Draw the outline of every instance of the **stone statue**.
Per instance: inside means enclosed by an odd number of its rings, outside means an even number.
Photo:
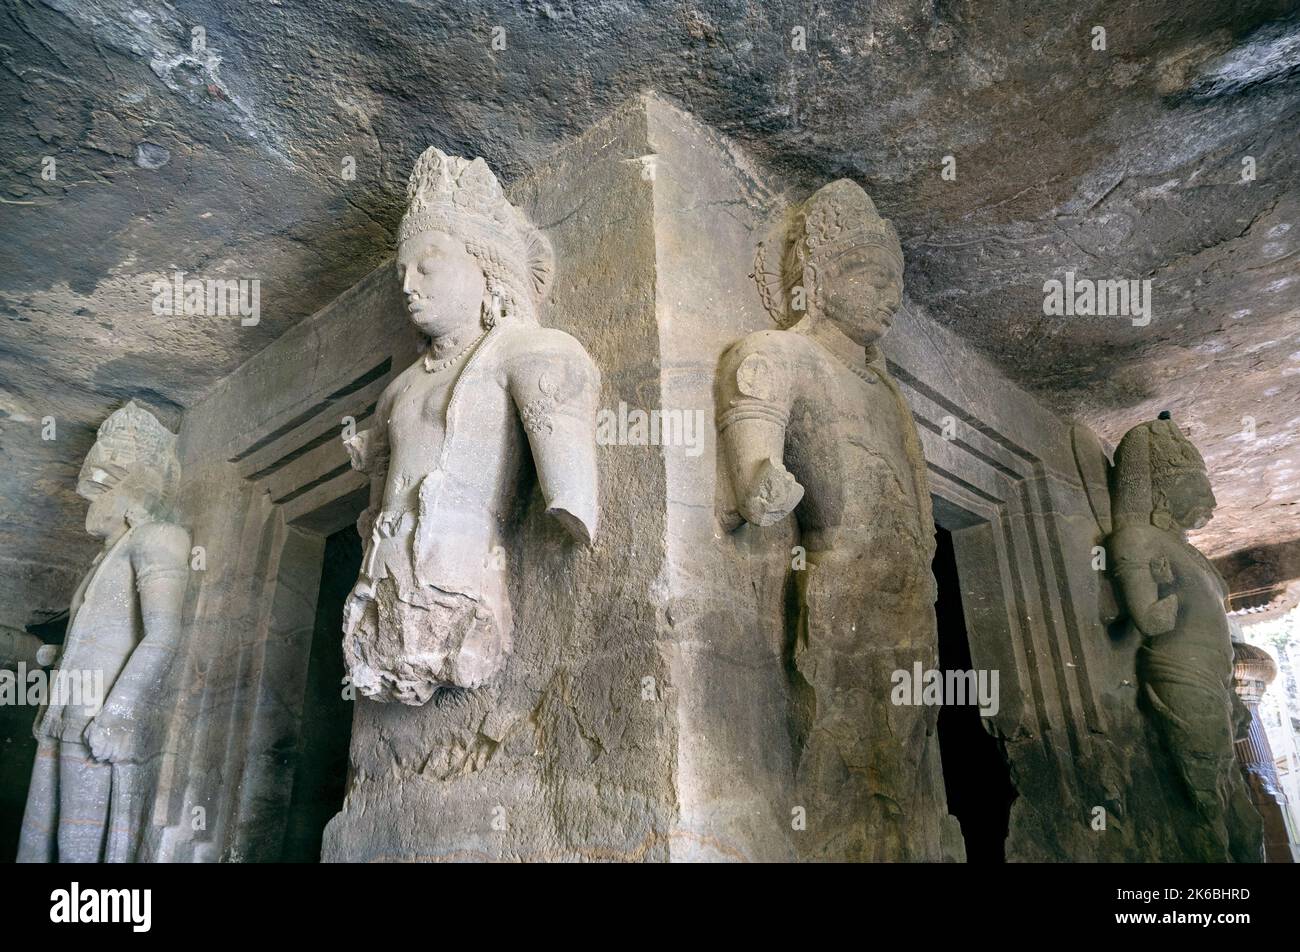
[[[58,653],[58,646],[43,643],[40,638],[27,632],[0,624],[0,670],[18,670],[20,665],[27,669],[34,669],[46,667],[53,663]]]
[[[901,304],[904,259],[896,233],[857,184],[843,179],[825,186],[788,216],[759,250],[756,271],[764,303],[783,329],[755,332],[732,346],[722,358],[718,387],[719,432],[739,519],[756,526],[770,526],[794,511],[807,566],[793,559],[798,615],[793,647],[797,805],[806,807],[807,830],[795,836],[802,858],[834,860],[928,860],[962,849],[955,821],[947,815],[936,731],[937,707],[892,705],[890,695],[893,672],[937,667],[936,594],[931,568],[935,541],[923,456],[911,413],[876,346]]]
[[[422,705],[439,689],[474,689],[499,673],[511,648],[512,616],[506,584],[506,528],[519,498],[528,446],[547,510],[578,542],[589,545],[596,532],[598,510],[594,422],[600,375],[579,342],[563,332],[538,326],[537,312],[551,281],[552,257],[547,241],[507,199],[483,159],[467,160],[430,148],[419,159],[408,183],[408,209],[400,225],[396,269],[412,321],[428,339],[428,351],[389,385],[378,402],[375,426],[347,441],[354,467],[371,475],[371,506],[358,523],[366,545],[362,571],[346,607],[344,650],[351,681],[361,693],[376,700]]]
[[[133,401],[107,418],[81,469],[77,492],[90,502],[85,529],[105,543],[72,599],[65,643],[48,699],[34,726],[38,747],[21,834],[18,860],[30,862],[121,862],[133,860],[150,797],[139,774],[158,751],[160,738],[152,711],[182,637],[181,612],[187,582],[190,541],[187,531],[176,524],[173,509],[180,475],[175,436]]]
[[[1142,695],[1203,826],[1191,837],[1200,861],[1254,861],[1260,859],[1260,822],[1247,797],[1242,776],[1234,760],[1234,737],[1249,722],[1232,687],[1233,649],[1224,603],[1228,589],[1214,566],[1186,540],[1186,531],[1206,525],[1216,505],[1203,458],[1165,412],[1159,419],[1131,428],[1117,447],[1112,474],[1111,533],[1105,541],[1111,573],[1117,585],[1119,609],[1144,638],[1137,657],[1137,672]]]

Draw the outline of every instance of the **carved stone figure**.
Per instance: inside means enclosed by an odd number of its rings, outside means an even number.
[[[56,645],[44,644],[41,639],[25,631],[0,625],[0,670],[17,670],[21,664],[28,669],[45,667],[53,663],[57,656],[58,650]]]
[[[1111,571],[1117,585],[1120,610],[1144,637],[1136,662],[1142,696],[1179,771],[1183,785],[1203,823],[1192,838],[1197,860],[1257,861],[1260,857],[1260,822],[1246,795],[1242,775],[1234,761],[1234,738],[1249,718],[1232,688],[1233,648],[1224,604],[1227,588],[1214,566],[1186,540],[1186,531],[1204,526],[1212,516],[1216,503],[1201,455],[1165,412],[1159,419],[1131,428],[1117,447],[1112,475],[1111,533],[1105,542]]]
[[[66,641],[50,689],[49,703],[40,711],[34,730],[38,747],[19,845],[18,861],[117,862],[133,860],[149,798],[140,775],[160,743],[153,721],[154,700],[165,680],[182,637],[181,612],[187,580],[190,539],[185,529],[176,524],[173,508],[180,474],[175,437],[147,411],[130,402],[105,420],[81,470],[77,492],[90,501],[85,528],[105,544],[71,601]]]
[[[346,608],[344,650],[351,681],[361,693],[376,700],[422,705],[440,688],[473,689],[497,675],[511,650],[512,614],[506,584],[506,528],[520,492],[528,447],[548,512],[579,542],[589,544],[598,527],[594,423],[600,376],[580,343],[566,333],[538,326],[537,312],[551,281],[552,257],[546,240],[507,199],[483,159],[465,160],[430,147],[417,162],[408,185],[409,208],[400,225],[396,267],[411,319],[430,341],[426,353],[387,387],[377,406],[376,425],[347,442],[354,466],[372,476],[371,507],[358,523],[366,547],[361,574]]]
[[[756,332],[733,345],[723,357],[718,386],[719,430],[739,518],[766,527],[795,512],[807,566],[794,563],[798,616],[793,646],[797,804],[806,808],[807,830],[795,836],[804,859],[918,860],[943,858],[946,846],[960,852],[960,834],[946,810],[936,731],[937,707],[892,705],[890,691],[893,672],[937,667],[935,585],[930,567],[935,541],[924,463],[913,419],[876,346],[902,302],[903,258],[897,236],[859,185],[843,179],[825,186],[791,214],[759,251],[756,272],[765,304],[783,329]]]

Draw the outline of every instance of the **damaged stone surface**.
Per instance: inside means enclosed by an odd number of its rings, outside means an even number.
[[[1192,537],[1210,556],[1295,538],[1297,381],[1296,176],[1300,175],[1296,21],[1286,0],[1217,5],[1101,2],[932,7],[902,0],[869,3],[686,4],[468,3],[365,7],[323,0],[310,8],[250,0],[49,0],[5,5],[0,84],[11,107],[0,125],[0,208],[6,240],[0,251],[0,413],[2,622],[21,627],[65,609],[91,547],[80,531],[74,472],[106,413],[135,397],[171,426],[216,382],[390,256],[406,170],[430,141],[455,154],[482,155],[507,183],[521,181],[564,139],[578,134],[644,87],[658,88],[742,145],[802,194],[843,175],[865,185],[904,240],[910,295],[1028,391],[1114,442],[1136,421],[1170,408],[1202,448],[1220,497],[1219,516]],[[222,317],[153,315],[149,288],[175,272],[261,280],[264,313],[253,327]],[[1151,279],[1154,313],[1145,327],[1120,317],[1045,317],[1042,284],[1066,270],[1094,279]],[[45,417],[58,421],[57,440],[40,439]],[[1094,49],[1094,25],[1106,28],[1106,49]],[[955,158],[955,181],[941,175],[947,155]],[[794,49],[794,28],[803,27],[807,48]],[[46,157],[55,159],[56,178],[42,178]]]
[[[432,147],[418,161],[407,189],[411,204],[400,228],[397,274],[411,320],[429,342],[425,354],[392,382],[379,399],[374,426],[346,440],[353,466],[372,478],[372,503],[357,525],[367,544],[360,577],[345,608],[343,650],[351,682],[367,698],[423,705],[435,692],[479,689],[500,674],[512,648],[513,613],[505,582],[507,526],[513,523],[527,443],[548,512],[585,546],[595,537],[599,514],[594,429],[600,375],[576,338],[537,326],[537,313],[555,274],[550,243],[508,202],[484,161],[451,157]]]
[[[755,271],[772,317],[789,330],[755,332],[732,346],[722,358],[718,384],[718,423],[729,485],[739,517],[756,527],[768,527],[796,512],[800,533],[790,561],[797,598],[790,713],[796,798],[804,812],[805,835],[795,837],[800,858],[827,861],[931,861],[964,856],[958,822],[947,815],[934,707],[893,704],[879,686],[893,683],[895,672],[938,667],[938,648],[934,617],[934,530],[923,454],[910,412],[877,346],[902,302],[903,259],[896,234],[858,185],[843,179],[825,186],[789,214],[766,250],[770,277],[761,258]]]
[[[1198,822],[1184,831],[1188,858],[1205,862],[1257,862],[1263,858],[1261,824],[1234,756],[1234,742],[1247,736],[1251,717],[1232,688],[1233,648],[1228,619],[1223,609],[1227,586],[1208,560],[1185,540],[1187,531],[1206,523],[1216,503],[1199,453],[1171,419],[1163,418],[1136,426],[1122,438],[1116,452],[1111,513],[1113,531],[1106,541],[1110,573],[1116,581],[1122,615],[1143,638],[1137,653],[1137,671],[1144,704],[1177,768],[1184,792],[1196,811]]]
[[[829,508],[836,484],[789,446],[782,459],[806,492],[735,493],[719,419],[719,377],[736,342],[805,335],[808,354],[835,342],[775,324],[755,273],[755,249],[773,224],[810,196],[758,167],[741,147],[661,97],[639,95],[556,152],[505,193],[549,241],[558,262],[555,284],[530,339],[569,334],[600,370],[597,418],[631,419],[631,409],[706,422],[647,438],[629,424],[597,438],[600,528],[587,548],[550,514],[551,500],[529,473],[514,484],[519,505],[501,524],[515,646],[495,677],[475,689],[444,685],[419,706],[355,697],[346,797],[324,833],[324,860],[782,860],[905,853],[887,829],[902,825],[915,858],[958,858],[962,847],[936,798],[900,793],[914,763],[880,780],[902,812],[882,803],[884,837],[859,835],[863,788],[831,769],[805,770],[808,725],[855,707],[818,706],[839,687],[862,690],[869,720],[915,734],[907,756],[935,748],[926,698],[895,700],[887,662],[836,681],[823,645],[867,627],[869,646],[899,647],[882,620],[891,601],[870,587],[806,586],[791,564],[797,549],[857,556],[911,595],[901,638],[915,662],[933,646],[928,517],[951,536],[972,668],[1000,674],[1000,699],[979,722],[1014,789],[1003,848],[1009,860],[1177,860],[1191,855],[1182,833],[1199,822],[1171,753],[1139,706],[1138,634],[1106,630],[1100,576],[1091,563],[1103,534],[1089,482],[1106,464],[1099,440],[1090,436],[1093,465],[1080,470],[1077,432],[897,289],[898,271],[847,271],[823,290],[830,308],[877,299],[882,312],[899,306],[873,364],[824,379],[849,400],[892,382],[907,410],[881,390],[872,427],[850,413],[839,421],[901,481],[910,467],[927,469],[884,509],[890,521],[863,544],[819,545],[808,504]],[[344,438],[381,422],[383,392],[423,355],[407,302],[387,262],[220,382],[182,417],[182,514],[208,559],[186,592],[186,680],[160,757],[158,808],[144,844],[151,859],[251,861],[281,858],[298,762],[326,539],[347,532],[373,501],[370,475],[353,469]],[[892,750],[838,722],[819,768]],[[189,822],[198,807],[209,819],[203,830]],[[750,390],[768,378],[741,374]],[[794,434],[817,429],[801,417]]]
[[[77,492],[90,502],[85,529],[104,546],[74,595],[67,636],[49,692],[33,727],[37,748],[17,856],[19,862],[129,862],[135,859],[150,827],[154,780],[165,722],[175,701],[173,659],[184,643],[182,607],[190,573],[189,533],[174,521],[180,474],[175,437],[148,412],[132,402],[106,419],[83,465]]]

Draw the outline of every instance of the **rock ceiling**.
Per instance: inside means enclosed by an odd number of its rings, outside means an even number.
[[[842,175],[863,182],[904,237],[911,297],[988,354],[1008,375],[1060,413],[1089,423],[1112,444],[1130,424],[1168,408],[1204,450],[1222,507],[1196,541],[1211,555],[1300,538],[1300,20],[1295,2],[858,2],[454,2],[6,0],[0,13],[0,170],[0,456],[0,576],[22,579],[3,620],[18,624],[64,605],[95,544],[84,533],[74,477],[99,421],[128,398],[141,399],[169,424],[209,386],[390,255],[407,171],[425,145],[486,158],[507,182],[643,88],[658,89],[739,142],[760,162],[805,189]],[[248,328],[229,318],[160,319],[150,311],[152,281],[176,271],[261,279],[261,322]],[[1043,314],[1043,282],[1069,271],[1082,278],[1151,280],[1152,320]],[[41,420],[53,416],[58,438],[41,440]],[[945,155],[955,159],[955,180],[942,177]],[[56,178],[42,178],[45,157],[55,159]],[[355,158],[355,179],[341,174],[346,156]],[[807,49],[791,49],[800,26]]]

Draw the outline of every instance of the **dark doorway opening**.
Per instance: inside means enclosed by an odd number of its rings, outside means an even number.
[[[342,619],[345,600],[357,578],[361,566],[362,544],[355,527],[349,526],[327,537],[301,718],[299,745],[282,858],[283,862],[319,862],[324,827],[342,807],[346,787],[353,704],[343,697]]]
[[[33,735],[33,727],[40,709],[31,705],[0,705],[0,862],[13,862],[16,856],[37,745]],[[48,621],[27,626],[25,630],[47,644],[63,644],[69,619],[68,612],[64,611]]]
[[[986,730],[977,704],[944,705],[938,718],[938,732],[948,810],[960,822],[969,863],[1005,863],[1005,843],[1008,832],[1010,807],[1017,795],[1010,778],[1009,765],[999,740]],[[936,602],[940,666],[943,671],[974,669],[961,600],[961,590],[952,534],[943,528],[936,529],[937,548],[932,567],[939,593]]]

